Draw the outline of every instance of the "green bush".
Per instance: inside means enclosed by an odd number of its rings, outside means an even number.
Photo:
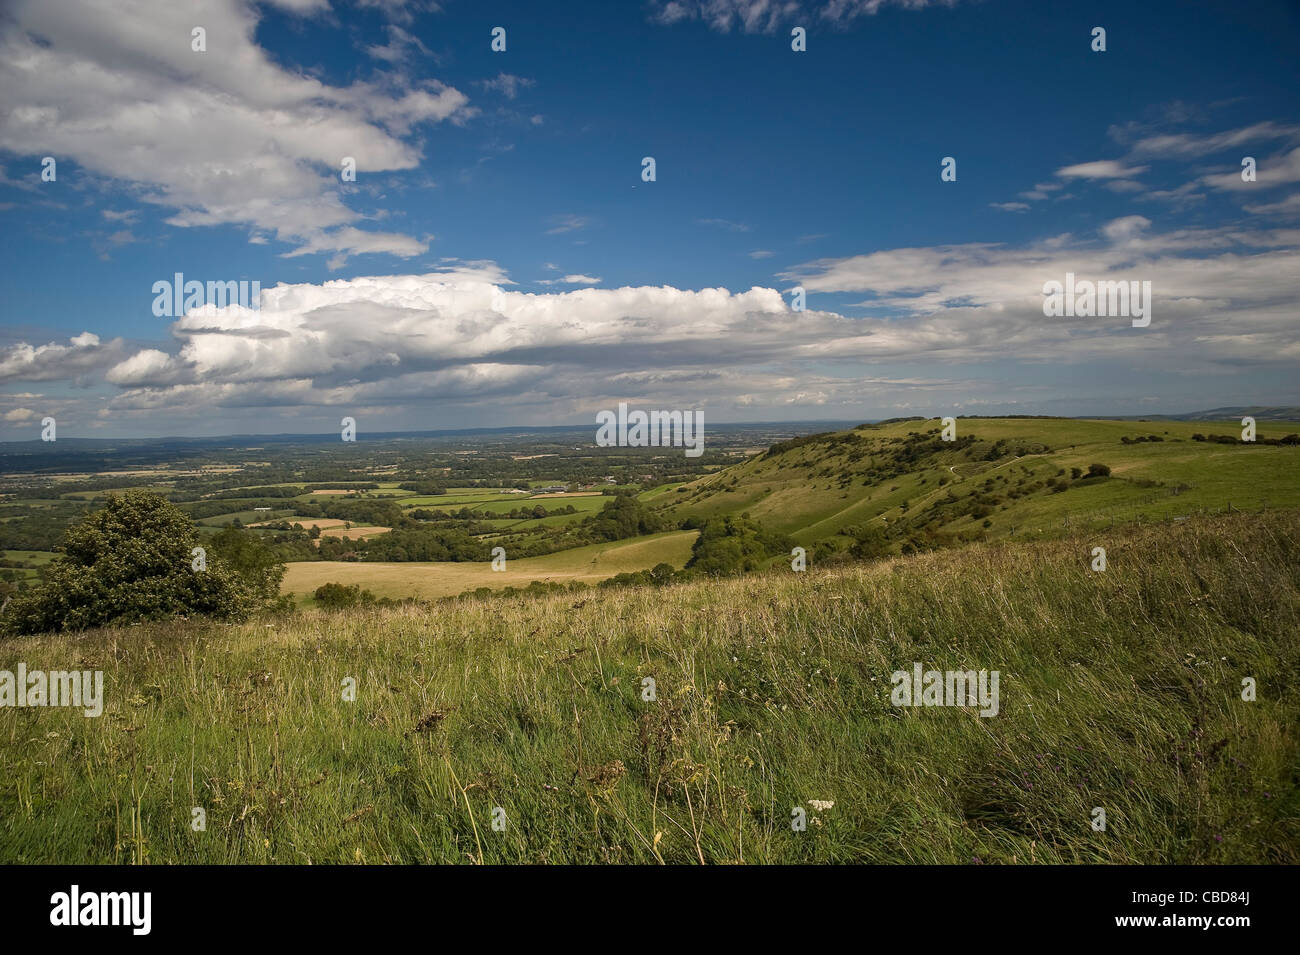
[[[687,570],[710,576],[722,576],[756,570],[771,556],[789,552],[793,542],[784,535],[768,531],[744,517],[727,516],[710,519],[704,523],[692,549],[692,557],[686,566]]]
[[[346,609],[362,604],[374,603],[374,596],[369,590],[364,590],[358,585],[346,585],[334,582],[329,582],[317,588],[314,593],[314,598],[319,606],[326,609]]]
[[[883,528],[876,526],[869,526],[862,529],[857,535],[854,543],[849,549],[849,555],[858,560],[871,560],[880,558],[890,555],[891,547]]]
[[[104,507],[68,529],[63,541],[64,555],[51,563],[40,585],[13,598],[0,619],[0,632],[15,634],[67,631],[195,614],[233,620],[243,619],[275,598],[284,568],[259,551],[260,543],[242,541],[228,535],[200,560],[196,529],[189,516],[158,494],[130,489],[121,496],[109,496]],[[232,528],[230,535],[248,534]]]

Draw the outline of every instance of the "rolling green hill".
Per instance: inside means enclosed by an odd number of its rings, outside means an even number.
[[[1133,521],[1179,518],[1202,512],[1300,506],[1300,444],[1266,444],[1300,433],[1298,423],[1260,422],[1255,444],[1241,443],[1239,423],[1109,421],[1042,418],[958,418],[955,441],[941,441],[939,419],[911,419],[787,441],[724,471],[702,478],[660,498],[667,513],[677,520],[745,514],[825,556],[843,551],[870,529],[885,535],[895,553],[962,541],[1054,537],[1071,529],[1098,530]],[[1109,477],[1087,477],[1094,463],[1110,468]]]

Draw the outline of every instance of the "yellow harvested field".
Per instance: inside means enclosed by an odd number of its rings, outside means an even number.
[[[346,537],[353,541],[388,533],[392,528],[380,526],[354,526],[349,529],[341,523],[329,528],[321,528],[321,537]]]
[[[592,545],[540,557],[507,560],[505,571],[492,571],[489,562],[435,562],[423,563],[318,561],[289,563],[281,591],[306,596],[325,583],[357,584],[381,597],[413,597],[432,598],[450,596],[483,587],[502,589],[507,586],[523,587],[534,581],[567,583],[576,579],[590,585],[619,573],[648,569],[663,561],[681,569],[689,558],[697,531],[676,531],[628,540]]]

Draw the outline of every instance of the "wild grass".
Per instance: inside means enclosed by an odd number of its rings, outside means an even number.
[[[1112,538],[986,544],[872,564],[672,586],[327,613],[227,626],[195,621],[11,641],[0,645],[0,668],[103,668],[108,705],[99,719],[60,709],[0,709],[0,863],[659,863],[1300,863],[1297,727],[1300,723],[1300,514],[1275,511],[1116,531]],[[913,666],[1000,670],[1000,714],[990,719],[959,708],[898,708],[890,704],[890,673]],[[1106,573],[1089,570],[1089,549],[1100,542],[1109,550]],[[191,829],[192,807],[206,809],[207,831]],[[807,831],[792,831],[792,808],[807,810]],[[1257,680],[1258,699],[1242,701],[1242,678]],[[344,677],[357,680],[356,702],[341,699]],[[1093,807],[1106,809],[1106,831],[1092,829]],[[656,681],[656,701],[642,700],[644,678]],[[493,829],[494,808],[504,809],[505,831]]]

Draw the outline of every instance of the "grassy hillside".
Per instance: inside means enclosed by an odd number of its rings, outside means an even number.
[[[886,530],[896,543],[936,535],[960,540],[1056,537],[1071,529],[1101,529],[1136,520],[1181,517],[1204,511],[1300,506],[1300,445],[1225,444],[1193,439],[1193,435],[1240,437],[1238,423],[1103,421],[1035,418],[957,419],[957,442],[941,442],[938,419],[904,421],[784,442],[742,464],[683,486],[666,506],[675,518],[747,513],[755,520],[789,534],[805,548],[822,541],[830,550],[845,550],[855,535],[872,526]],[[1260,422],[1258,439],[1282,438],[1300,431],[1296,423]],[[1085,478],[1092,463],[1111,468],[1110,478]]]
[[[1109,570],[1089,571],[1090,535],[1054,541],[979,544],[876,563],[694,584],[536,597],[477,599],[227,626],[195,621],[0,643],[0,668],[103,668],[108,705],[98,720],[59,709],[0,709],[0,862],[686,862],[1205,863],[1300,862],[1300,689],[1300,515],[1271,512],[1123,529],[1106,536]],[[988,719],[961,708],[898,708],[890,704],[890,673],[913,666],[1000,670],[1000,714]],[[207,809],[207,831],[191,831],[192,806]],[[807,832],[791,831],[792,808],[807,810]],[[1241,700],[1242,678],[1258,681],[1258,700]],[[343,678],[357,679],[356,702],[340,699]],[[1093,807],[1106,809],[1107,831],[1092,830]],[[645,677],[657,681],[657,699],[642,700]],[[505,810],[505,831],[492,829],[493,808]]]

